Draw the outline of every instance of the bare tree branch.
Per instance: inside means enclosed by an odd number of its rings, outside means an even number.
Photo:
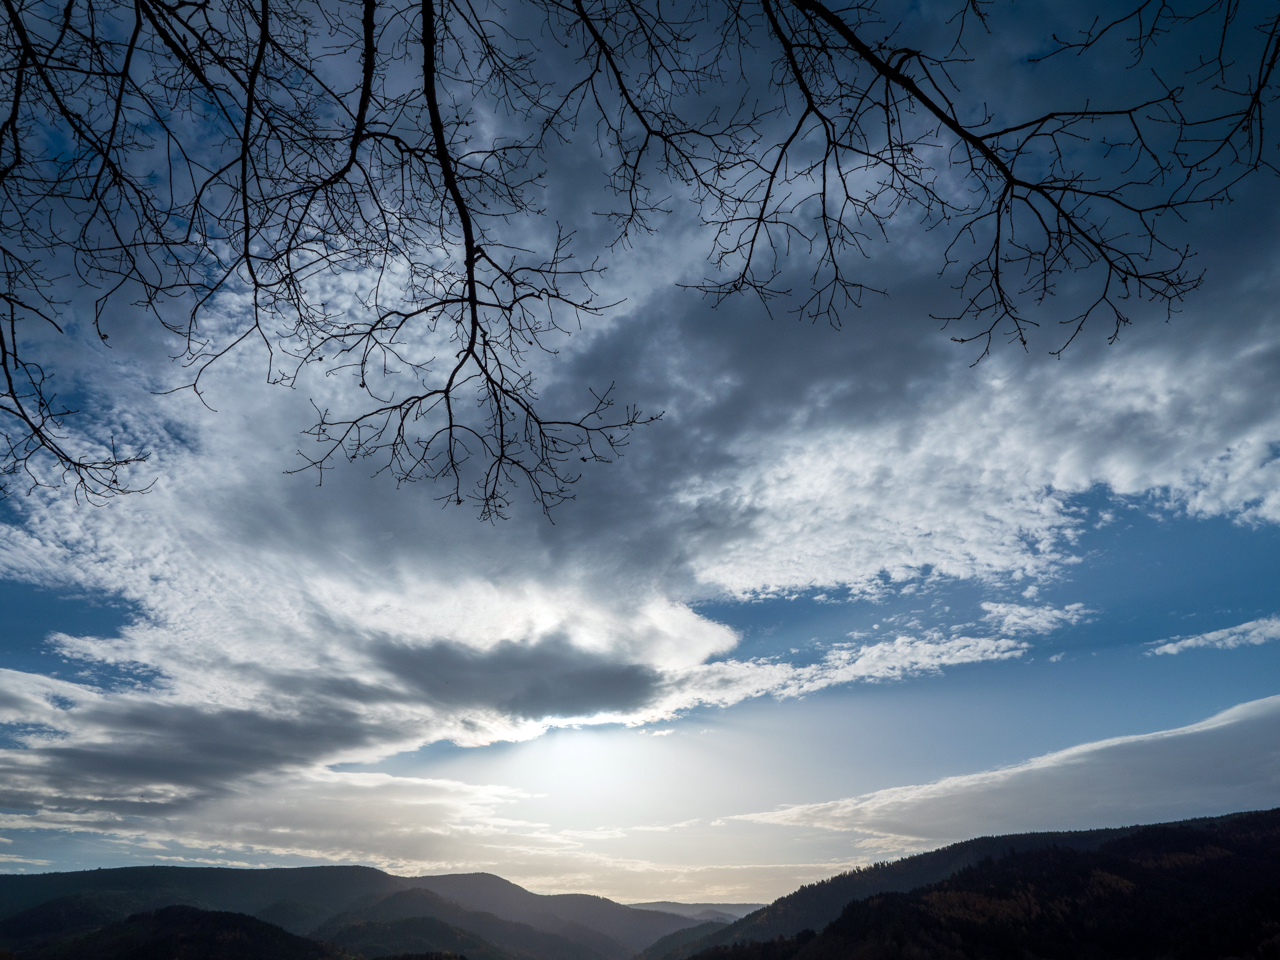
[[[612,460],[635,427],[656,418],[614,403],[612,386],[596,385],[581,410],[551,410],[534,381],[561,337],[610,306],[593,293],[602,268],[573,259],[573,234],[543,209],[550,151],[588,147],[605,160],[617,243],[625,246],[683,201],[694,205],[709,228],[708,275],[696,288],[717,301],[742,293],[837,326],[876,284],[863,268],[872,243],[890,237],[904,218],[940,235],[940,270],[956,276],[958,308],[943,320],[985,357],[997,336],[1024,344],[1068,276],[1070,308],[1059,352],[1101,315],[1112,339],[1129,323],[1138,299],[1173,309],[1201,283],[1168,227],[1192,208],[1225,202],[1240,178],[1274,167],[1265,131],[1280,54],[1280,15],[1263,2],[1138,0],[1053,37],[1047,58],[1112,56],[1117,43],[1146,80],[1097,100],[1033,106],[993,101],[966,50],[1002,29],[1011,9],[980,0],[961,2],[939,33],[897,14],[892,0],[681,0],[526,0],[514,7],[478,0],[174,0],[0,0],[0,266],[4,270],[1,404],[8,475],[69,477],[91,499],[129,490],[127,469],[145,459],[86,433],[74,441],[26,330],[58,333],[70,298],[57,279],[69,271],[95,300],[94,328],[104,343],[112,304],[131,303],[180,337],[191,390],[203,397],[206,371],[252,341],[270,357],[270,380],[291,387],[311,364],[351,384],[340,410],[318,405],[304,470],[359,460],[402,481],[434,480],[445,503],[475,504],[482,519],[505,516],[521,487],[546,511],[571,496],[578,464]]]

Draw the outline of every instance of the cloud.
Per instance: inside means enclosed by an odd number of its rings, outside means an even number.
[[[1006,356],[966,372],[937,370],[937,380],[886,409],[873,407],[862,394],[874,387],[834,386],[824,405],[808,408],[804,420],[735,435],[726,445],[732,461],[684,479],[677,500],[716,531],[714,537],[700,529],[689,563],[699,580],[742,595],[781,594],[816,588],[848,587],[857,595],[876,597],[889,585],[925,575],[1009,584],[1048,577],[1077,561],[1072,548],[1088,519],[1072,498],[1099,488],[1119,497],[1150,498],[1163,509],[1265,522],[1280,521],[1280,462],[1272,453],[1280,431],[1280,414],[1257,403],[1280,364],[1280,335],[1271,320],[1250,329],[1250,342],[1196,349],[1195,333],[1176,343],[1143,342],[1057,371],[1017,363]],[[1221,396],[1221,384],[1232,383],[1221,404],[1206,405],[1205,396]]]
[[[1088,608],[1037,603],[1033,589],[1078,563],[1077,537],[1102,516],[1079,502],[1090,491],[1152,510],[1269,523],[1280,520],[1280,414],[1269,400],[1280,368],[1280,328],[1263,274],[1233,274],[1217,299],[1194,302],[1175,328],[1134,328],[1112,349],[1084,341],[1060,363],[1004,352],[976,367],[935,328],[915,248],[880,253],[868,266],[898,292],[842,332],[783,323],[738,300],[716,314],[662,282],[688,273],[693,235],[672,230],[610,276],[629,306],[540,361],[544,396],[567,410],[616,376],[618,394],[665,415],[608,468],[590,468],[553,527],[531,510],[497,526],[478,525],[465,510],[441,510],[428,486],[399,490],[358,463],[315,478],[287,476],[315,402],[341,410],[336,380],[305,372],[297,392],[266,387],[260,356],[237,354],[213,371],[206,388],[216,415],[187,397],[154,398],[149,391],[172,379],[157,343],[131,361],[95,358],[78,370],[100,398],[104,424],[152,449],[153,492],[91,511],[44,493],[11,503],[0,533],[0,576],[120,598],[135,615],[111,635],[57,634],[49,644],[64,660],[58,677],[8,671],[0,679],[0,722],[7,724],[0,771],[6,805],[42,811],[26,827],[109,832],[173,843],[235,846],[408,864],[479,864],[568,856],[570,838],[500,821],[517,788],[338,775],[339,764],[370,763],[444,739],[468,746],[532,739],[559,725],[660,722],[697,707],[726,707],[752,697],[801,697],[845,683],[904,681],[957,666],[1025,657],[1029,637],[1083,621]],[[1004,598],[1015,583],[1029,604],[984,603],[991,637],[909,633],[876,643],[836,644],[805,663],[786,650],[744,651],[737,631],[702,614],[698,601],[832,589],[832,596],[882,600],[918,584],[961,581]],[[112,343],[149,337],[122,312]],[[1271,246],[1250,235],[1254,269]],[[291,834],[285,813],[297,804],[300,826]]]
[[[986,835],[1045,830],[1080,829],[1170,820],[1276,806],[1280,789],[1280,696],[1234,706],[1200,723],[1155,733],[1112,738],[1057,751],[1008,768],[945,778],[932,783],[886,789],[856,797],[742,815],[737,818],[763,824],[854,833],[886,845],[903,844],[904,849]]]
[[[40,859],[19,857],[12,855],[0,854],[0,863],[15,863],[28,864],[40,866],[46,866],[51,865],[52,861]]]
[[[68,804],[23,814],[0,813],[0,828],[24,840],[37,833],[92,837],[110,843],[120,856],[132,861],[247,866],[359,861],[402,875],[490,870],[542,892],[592,892],[635,899],[675,891],[686,900],[698,894],[771,896],[854,865],[843,857],[774,863],[737,855],[690,862],[679,854],[689,845],[682,834],[657,851],[648,838],[639,846],[649,857],[610,853],[608,847],[635,830],[648,837],[696,824],[567,830],[512,816],[513,807],[529,798],[527,792],[507,786],[375,773],[311,771],[256,777],[220,794],[198,798],[179,808],[114,810],[105,805]],[[5,862],[41,864],[39,859],[10,854]]]
[[[129,603],[135,619],[112,636],[56,634],[50,644],[67,662],[60,678],[9,671],[0,685],[0,711],[11,747],[0,755],[6,806],[42,811],[27,827],[112,832],[178,843],[388,862],[472,864],[564,853],[571,838],[500,823],[506,787],[469,805],[400,806],[401,784],[332,779],[339,764],[370,763],[444,739],[465,745],[532,739],[559,725],[663,722],[694,708],[726,707],[754,697],[802,697],[846,683],[902,681],[967,664],[1024,658],[1030,636],[1082,621],[1084,605],[986,603],[985,620],[998,635],[946,637],[916,630],[880,642],[835,644],[807,663],[782,650],[744,656],[738,632],[699,613],[695,600],[836,586],[863,597],[885,597],[920,578],[996,585],[1045,581],[1076,561],[1074,539],[1089,517],[1072,498],[1101,484],[1157,507],[1265,519],[1272,508],[1257,492],[1277,469],[1261,453],[1280,425],[1274,410],[1253,410],[1248,389],[1200,406],[1208,381],[1257,385],[1275,374],[1276,332],[1262,322],[1252,352],[1150,343],[1047,368],[1000,359],[977,370],[914,342],[835,340],[826,352],[788,331],[772,351],[737,352],[765,339],[764,319],[744,317],[751,334],[698,349],[704,328],[655,314],[596,337],[579,358],[603,365],[609,351],[627,351],[648,385],[673,401],[667,436],[641,439],[615,470],[594,472],[553,528],[534,515],[489,528],[354,470],[335,470],[320,488],[284,474],[305,398],[255,385],[250,362],[221,371],[217,416],[177,398],[150,420],[127,403],[132,429],[155,437],[156,491],[90,511],[41,495],[17,504],[17,521],[0,528],[0,571],[15,579],[105,593]],[[289,834],[276,812],[314,794],[308,829]],[[350,796],[371,797],[352,827]],[[706,379],[678,374],[697,357]],[[419,825],[381,832],[380,822]]]
[[[1051,605],[1031,606],[1007,603],[983,602],[980,607],[985,611],[982,619],[992,623],[1002,632],[1013,634],[1047,634],[1063,626],[1075,625],[1096,611],[1087,609],[1083,603],[1074,603],[1060,609]]]
[[[959,637],[946,640],[905,636],[869,645],[835,644],[818,663],[802,667],[776,659],[724,660],[697,667],[672,678],[667,701],[661,701],[655,719],[674,713],[685,703],[727,706],[751,697],[770,695],[780,698],[802,696],[837,685],[858,681],[899,680],[913,675],[937,673],[942,667],[1019,658],[1030,645],[1006,639]]]
[[[558,842],[530,823],[522,830],[499,816],[504,807],[525,795],[516,788],[423,778],[314,770],[307,772],[245,779],[225,790],[181,804],[158,804],[159,797],[127,805],[99,798],[99,802],[47,803],[37,813],[0,815],[0,827],[10,830],[40,830],[108,835],[168,853],[171,843],[187,851],[247,851],[260,855],[290,855],[327,860],[371,862],[399,872],[445,871],[475,859],[478,838],[518,834],[523,845],[554,845]],[[165,807],[147,817],[146,804]],[[354,823],[351,811],[361,811]]]
[[[844,860],[823,865],[758,864],[752,873],[714,860],[697,865],[595,849],[631,832],[614,824],[566,829],[512,815],[531,795],[517,786],[337,769],[343,761],[376,759],[447,736],[464,743],[534,737],[555,723],[644,723],[671,718],[696,705],[719,707],[762,696],[799,697],[844,683],[896,681],[962,664],[1021,657],[1028,645],[1007,639],[900,636],[887,642],[837,644],[816,663],[801,666],[774,658],[724,659],[682,666],[677,657],[638,668],[584,649],[557,633],[538,643],[475,643],[391,641],[376,632],[361,646],[352,638],[271,635],[273,648],[251,662],[229,633],[220,659],[202,646],[188,663],[171,644],[185,640],[147,626],[126,629],[108,651],[162,653],[172,669],[154,682],[97,685],[11,670],[0,673],[0,721],[8,722],[9,747],[0,750],[0,808],[13,811],[0,817],[0,830],[112,838],[124,853],[189,861],[279,862],[278,858],[369,863],[401,873],[492,870],[551,889],[583,888],[647,894],[663,883],[762,895],[785,876],[804,883],[848,866]],[[62,637],[60,643],[84,663],[96,648],[92,638]]]
[[[0,722],[8,722],[15,748],[0,751],[0,807],[98,809],[114,815],[166,819],[170,828],[179,811],[233,794],[279,771],[301,771],[325,781],[327,765],[353,760],[370,761],[444,737],[466,744],[531,738],[554,725],[610,722],[639,724],[671,719],[696,705],[727,706],[755,696],[797,697],[851,681],[897,680],[949,666],[1021,657],[1028,645],[1010,640],[963,637],[939,640],[904,637],[871,645],[839,644],[815,664],[799,666],[774,659],[724,660],[681,668],[628,665],[596,657],[556,638],[543,644],[500,643],[483,655],[447,643],[401,648],[388,655],[384,639],[370,645],[369,660],[346,657],[342,675],[322,670],[315,660],[295,664],[295,671],[205,666],[204,687],[185,676],[152,685],[109,690],[17,671],[1,671]],[[207,695],[237,678],[242,686],[219,698]]]
[[[1259,645],[1280,638],[1280,617],[1273,616],[1255,620],[1232,627],[1184,638],[1177,638],[1157,643],[1152,650],[1147,651],[1148,655],[1176,654],[1185,650],[1204,647],[1227,649],[1248,645]]]

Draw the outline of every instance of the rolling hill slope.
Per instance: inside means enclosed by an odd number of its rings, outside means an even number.
[[[698,924],[698,919],[632,908],[601,897],[586,895],[538,895],[496,876],[481,874],[412,878],[396,877],[369,867],[345,866],[263,869],[150,866],[46,874],[0,875],[0,947],[23,948],[37,940],[76,935],[125,919],[131,913],[177,904],[252,915],[297,934],[308,933],[334,916],[374,905],[392,895],[418,890],[423,915],[513,944],[516,938],[550,952],[544,955],[527,948],[522,954],[533,960],[625,960],[666,934]],[[503,924],[526,925],[517,933]],[[376,922],[405,919],[397,915]]]
[[[146,901],[169,898],[169,903],[205,904],[219,910],[255,914],[287,901],[304,905],[327,916],[369,896],[389,894],[408,887],[406,881],[373,868],[358,866],[332,866],[270,869],[242,869],[209,867],[148,866],[73,872],[23,875],[0,875],[0,919],[56,898],[92,893],[110,892],[133,896]]]
[[[515,960],[512,955],[467,932],[458,929],[434,918],[418,916],[389,921],[362,923],[345,927],[335,933],[325,945],[349,953],[371,958],[378,958],[402,954],[447,953],[470,960]]]
[[[627,956],[640,951],[661,937],[700,922],[692,918],[626,906],[602,897],[584,894],[538,895],[493,874],[478,873],[413,878],[410,882],[473,910],[482,910],[587,944],[609,957],[617,955],[605,945],[591,944],[574,935],[574,925],[603,933],[627,949]]]
[[[278,927],[240,913],[204,911],[190,906],[170,906],[156,911],[137,914],[123,922],[110,925],[84,937],[59,942],[23,956],[23,960],[161,960],[166,957],[186,960],[355,960],[351,955],[333,947],[291,934]]]
[[[1280,810],[1138,828],[1091,848],[1061,846],[1009,852],[974,864],[948,879],[905,893],[885,893],[853,901],[817,936],[811,931],[767,941],[714,946],[696,956],[696,960],[1012,960],[1023,957],[1044,960],[1265,960],[1280,956]]]
[[[604,960],[602,954],[578,942],[516,921],[504,920],[489,912],[471,911],[428,890],[415,888],[398,892],[352,910],[334,915],[310,933],[313,939],[345,941],[344,928],[365,924],[385,924],[413,918],[431,918],[479,938],[516,960]],[[466,953],[468,960],[479,960],[472,951],[460,946],[443,945],[430,948]]]
[[[1041,849],[1052,846],[1088,851],[1133,832],[1134,827],[1082,831],[1033,833],[977,838],[895,861],[854,870],[801,888],[736,921],[695,940],[688,941],[659,957],[647,949],[646,960],[682,960],[716,945],[791,937],[801,930],[822,930],[852,901],[887,892],[905,892],[930,883],[939,882],[987,857],[997,857],[1009,852]]]

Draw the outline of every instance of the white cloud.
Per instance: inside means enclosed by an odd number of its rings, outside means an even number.
[[[1242,704],[1190,726],[1147,734],[1111,738],[1044,755],[1015,766],[973,774],[949,777],[927,784],[891,788],[855,797],[742,815],[738,819],[767,824],[855,833],[904,850],[982,835],[1048,830],[1080,829],[1154,822],[1277,806],[1280,797],[1280,696]]]
[[[1048,576],[1077,560],[1071,548],[1089,517],[1073,506],[1072,496],[1101,487],[1121,496],[1152,497],[1163,507],[1203,517],[1227,515],[1265,523],[1280,521],[1280,462],[1272,453],[1280,434],[1280,412],[1257,403],[1277,374],[1280,332],[1266,324],[1250,330],[1249,343],[1197,344],[1194,337],[1175,343],[1135,345],[1055,371],[1000,356],[972,371],[949,372],[889,414],[858,416],[855,403],[836,424],[809,411],[810,422],[745,433],[731,442],[732,463],[688,477],[680,488],[679,501],[730,531],[692,552],[690,564],[702,581],[743,595],[846,586],[873,597],[890,583],[923,574],[1004,582]]]
[[[692,703],[727,706],[755,696],[797,697],[848,682],[895,680],[919,674],[935,673],[947,666],[1021,658],[1029,644],[1005,639],[957,637],[946,640],[900,636],[893,640],[866,645],[837,644],[817,663],[802,667],[776,659],[728,660],[709,663],[674,676],[670,682],[670,693],[656,706],[655,719],[667,716]]]
[[[29,864],[39,866],[49,866],[53,861],[31,858],[26,858],[13,855],[0,854],[0,863],[12,863]]]
[[[1096,611],[1087,609],[1083,603],[1072,603],[1061,609],[1051,605],[1031,606],[1006,603],[984,602],[980,605],[985,612],[983,619],[991,623],[1004,633],[1017,634],[1047,634],[1061,627],[1077,624]]]
[[[1251,621],[1232,627],[1197,635],[1157,642],[1152,650],[1147,651],[1148,655],[1176,654],[1189,649],[1208,647],[1220,649],[1229,649],[1249,645],[1260,645],[1280,638],[1280,616],[1272,616]]]
[[[125,434],[149,438],[156,491],[91,511],[42,494],[13,504],[18,520],[0,528],[0,576],[103,593],[131,604],[136,618],[114,635],[54,637],[76,681],[9,671],[0,678],[0,718],[18,748],[0,754],[0,788],[13,804],[42,811],[23,826],[102,831],[159,840],[411,865],[525,863],[523,876],[554,876],[529,865],[551,857],[566,878],[607,868],[586,857],[569,870],[569,837],[501,820],[514,788],[339,777],[333,764],[374,761],[445,738],[467,745],[534,738],[557,725],[660,722],[697,706],[728,706],[752,697],[799,697],[844,683],[900,680],[960,665],[1024,657],[1025,637],[1080,622],[1089,612],[1081,603],[1059,608],[1039,602],[1037,586],[1078,561],[1075,538],[1095,520],[1073,498],[1101,487],[1157,510],[1280,521],[1280,413],[1267,401],[1280,368],[1280,331],[1263,307],[1228,329],[1190,323],[1048,364],[1005,353],[973,370],[909,303],[896,305],[894,323],[845,332],[784,328],[748,310],[718,325],[674,295],[575,341],[560,372],[627,376],[645,408],[669,411],[665,422],[640,435],[619,465],[589,473],[553,528],[536,515],[488,528],[461,510],[441,511],[424,488],[397,491],[359,466],[332,471],[320,487],[288,475],[312,395],[322,406],[338,396],[322,377],[293,392],[264,388],[253,356],[232,357],[207,384],[216,416],[186,398],[153,399],[156,369],[119,364],[99,381]],[[881,597],[925,576],[1019,589],[1028,604],[985,603],[986,620],[1003,635],[943,638],[912,627],[890,641],[833,646],[814,664],[740,653],[738,632],[699,613],[695,600],[833,588],[832,597]],[[671,264],[658,263],[635,282],[648,288]]]

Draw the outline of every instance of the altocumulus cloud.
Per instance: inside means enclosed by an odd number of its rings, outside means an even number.
[[[754,432],[732,439],[733,465],[688,478],[678,495],[691,508],[715,506],[747,532],[718,549],[696,554],[690,563],[700,579],[743,594],[841,585],[871,596],[881,589],[884,575],[905,581],[926,567],[939,576],[970,578],[1038,577],[1073,559],[1069,549],[1084,519],[1070,504],[1071,497],[1101,485],[1120,495],[1158,495],[1169,505],[1200,517],[1227,514],[1271,523],[1280,518],[1280,466],[1267,439],[1280,433],[1280,413],[1258,402],[1278,360],[1276,330],[1264,324],[1259,342],[1223,344],[1208,353],[1187,354],[1189,343],[1125,351],[1063,371],[1018,367],[1003,357],[968,376],[952,373],[887,418],[851,418],[838,426],[821,421],[801,432],[790,424],[775,432]],[[1204,400],[1220,396],[1223,405],[1213,410]]]
[[[1086,609],[1083,603],[1070,604],[1061,609],[1048,605],[1032,606],[1008,603],[982,602],[981,607],[984,611],[983,620],[998,625],[1003,632],[1017,634],[1046,634],[1065,626],[1075,625],[1096,611]]]

